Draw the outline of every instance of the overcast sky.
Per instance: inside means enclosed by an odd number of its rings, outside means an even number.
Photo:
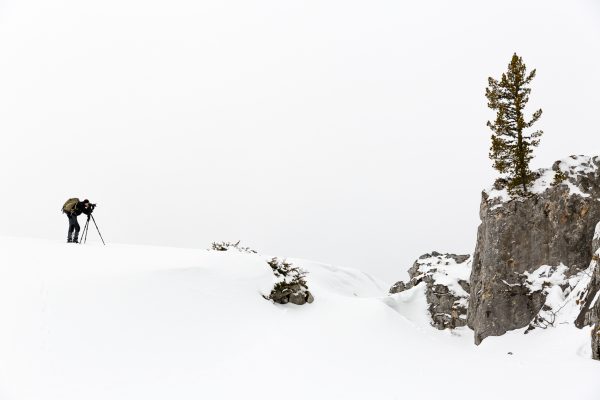
[[[537,68],[529,111],[541,106],[545,112],[538,126],[545,130],[533,167],[542,167],[571,154],[598,154],[600,72],[600,6],[598,1],[443,1],[302,1],[68,0],[0,0],[0,235],[43,237],[66,242],[67,219],[59,212],[66,197],[88,198],[99,204],[95,216],[108,243],[132,243],[205,248],[214,240],[240,240],[266,254],[306,258],[361,269],[391,282],[401,277],[419,254],[431,251],[470,253],[474,249],[481,189],[490,185],[495,175],[488,157],[490,133],[484,123],[493,117],[484,96],[488,76],[499,76],[516,50],[530,69]]]

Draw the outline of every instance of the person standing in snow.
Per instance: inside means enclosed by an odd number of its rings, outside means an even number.
[[[69,223],[68,234],[68,238],[67,243],[78,243],[78,237],[80,229],[80,226],[76,218],[83,213],[89,215],[93,209],[92,205],[87,198],[81,202],[80,202],[78,198],[74,198],[67,200],[63,206],[63,211],[67,216]]]

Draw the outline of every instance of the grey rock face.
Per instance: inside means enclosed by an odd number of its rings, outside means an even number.
[[[402,281],[397,281],[390,289],[390,294],[393,294],[402,292],[414,286],[415,285],[411,285],[410,287],[407,287],[405,283]],[[412,281],[412,276],[411,279]]]
[[[591,264],[592,273],[588,285],[577,300],[581,307],[581,312],[575,321],[575,325],[580,328],[586,326],[593,325],[591,336],[592,359],[600,360],[600,302],[598,299],[600,296],[600,268],[599,264],[600,260],[600,223],[597,224],[592,244],[594,250],[595,249]]]
[[[580,297],[576,301],[581,305],[581,311],[576,320],[575,321],[575,325],[579,328],[595,324],[600,322],[600,302],[597,301],[598,292],[600,291],[600,268],[597,261],[593,260],[592,262],[594,267],[591,278],[587,287],[580,295]]]
[[[306,304],[306,300],[307,296],[303,293],[299,292],[294,292],[296,293],[290,293],[289,296],[289,302],[293,304],[300,305]]]
[[[432,325],[438,329],[451,329],[466,325],[466,313],[470,287],[467,280],[470,273],[470,255],[443,254],[436,252],[420,256],[408,271],[411,279],[406,283],[401,281],[394,284],[390,289],[391,294],[399,293],[413,288],[423,282],[425,283],[425,294],[432,321]]]
[[[587,268],[592,258],[592,243],[595,227],[600,218],[600,159],[573,155],[568,159],[555,163],[552,170],[540,170],[534,188],[534,196],[510,199],[505,193],[498,193],[499,186],[492,191],[483,193],[480,210],[481,224],[478,229],[477,240],[472,266],[470,300],[468,308],[468,326],[475,331],[475,343],[479,344],[485,337],[501,335],[510,330],[526,327],[539,312],[545,301],[545,296],[542,292],[531,293],[523,284],[523,274],[534,270],[543,265],[557,266],[561,263],[568,267],[567,276],[573,275]],[[550,185],[557,171],[567,178],[561,184]]]
[[[600,261],[600,221],[596,227],[592,243],[592,248],[594,252],[592,259],[593,272],[589,283],[581,299],[579,299],[582,305],[582,310],[575,322],[576,326],[580,328],[600,322],[600,302],[597,301],[598,296],[598,292],[600,292],[600,268],[598,265]]]
[[[592,351],[592,358],[596,360],[600,360],[600,323],[596,323],[591,333]]]

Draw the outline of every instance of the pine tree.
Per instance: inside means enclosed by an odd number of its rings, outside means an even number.
[[[489,76],[485,95],[488,100],[488,107],[497,112],[495,122],[488,121],[487,125],[493,132],[491,137],[492,141],[489,156],[493,161],[493,167],[502,174],[506,174],[508,179],[508,190],[513,194],[518,193],[526,195],[528,186],[534,178],[529,166],[534,148],[538,146],[543,131],[538,130],[526,135],[525,130],[529,129],[538,121],[542,114],[542,109],[535,111],[528,122],[525,118],[524,110],[528,101],[531,90],[529,85],[537,73],[535,69],[528,74],[522,59],[515,52],[509,64],[507,72],[503,73],[499,81]]]

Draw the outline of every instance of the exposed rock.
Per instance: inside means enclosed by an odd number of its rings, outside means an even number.
[[[304,293],[294,292],[296,293],[290,293],[289,296],[289,302],[298,305],[302,305],[306,303],[307,301],[307,295]]]
[[[600,261],[600,223],[597,224],[592,242],[592,247],[595,251],[590,265],[589,278],[589,282],[585,288],[580,294],[576,301],[581,304],[581,312],[575,321],[575,325],[580,328],[591,325],[596,324],[600,321],[600,302],[598,302],[598,297],[600,297],[600,267],[597,266]]]
[[[596,323],[594,327],[591,332],[592,352],[592,358],[596,360],[600,360],[600,323]]]
[[[432,321],[432,325],[438,329],[454,328],[466,325],[466,315],[469,293],[470,255],[443,254],[435,252],[420,256],[408,271],[411,279],[406,283],[401,281],[394,284],[390,290],[391,295],[415,288],[420,282],[425,282],[425,293],[429,311]]]
[[[532,290],[527,284],[527,277],[543,266],[563,267],[564,281],[576,276],[589,267],[592,256],[592,243],[596,224],[600,219],[600,160],[596,157],[573,156],[554,164],[552,169],[540,170],[531,190],[532,196],[512,198],[505,189],[493,189],[483,193],[480,211],[481,224],[478,229],[476,248],[473,258],[470,298],[468,309],[468,326],[475,331],[475,343],[479,344],[486,336],[501,335],[507,331],[527,326],[540,314],[549,292],[542,290]]]
[[[600,302],[598,302],[598,298],[600,295],[600,269],[598,266],[598,260],[592,260],[590,268],[588,272],[587,283],[578,294],[577,298],[575,298],[575,302],[580,305],[581,310],[575,321],[575,325],[579,328],[592,325],[596,323],[600,322]]]
[[[291,304],[302,305],[306,303],[312,303],[314,299],[313,295],[309,292],[306,280],[307,271],[286,261],[275,257],[267,261],[273,272],[274,276],[274,286],[269,295],[262,296],[277,303],[282,304],[293,303]]]
[[[404,291],[408,289],[403,281],[398,281],[391,287],[389,292],[392,294],[399,293]]]
[[[592,247],[593,253],[596,253],[600,248],[600,221],[596,226],[594,231],[594,235],[592,241]]]
[[[523,284],[529,291],[530,296],[541,296],[543,300],[542,306],[530,323],[528,328],[525,333],[536,328],[543,328],[543,329],[565,323],[569,324],[573,323],[581,311],[581,301],[582,295],[587,289],[593,269],[595,264],[591,265],[585,270],[567,277],[568,268],[562,264],[558,266],[542,266],[533,272],[523,274],[526,278]]]
[[[575,302],[580,305],[581,310],[574,324],[580,328],[587,326],[593,325],[591,336],[591,342],[592,358],[600,361],[600,268],[599,264],[600,260],[600,222],[596,227],[592,243],[595,251],[587,273],[585,286],[580,290],[575,299]]]

